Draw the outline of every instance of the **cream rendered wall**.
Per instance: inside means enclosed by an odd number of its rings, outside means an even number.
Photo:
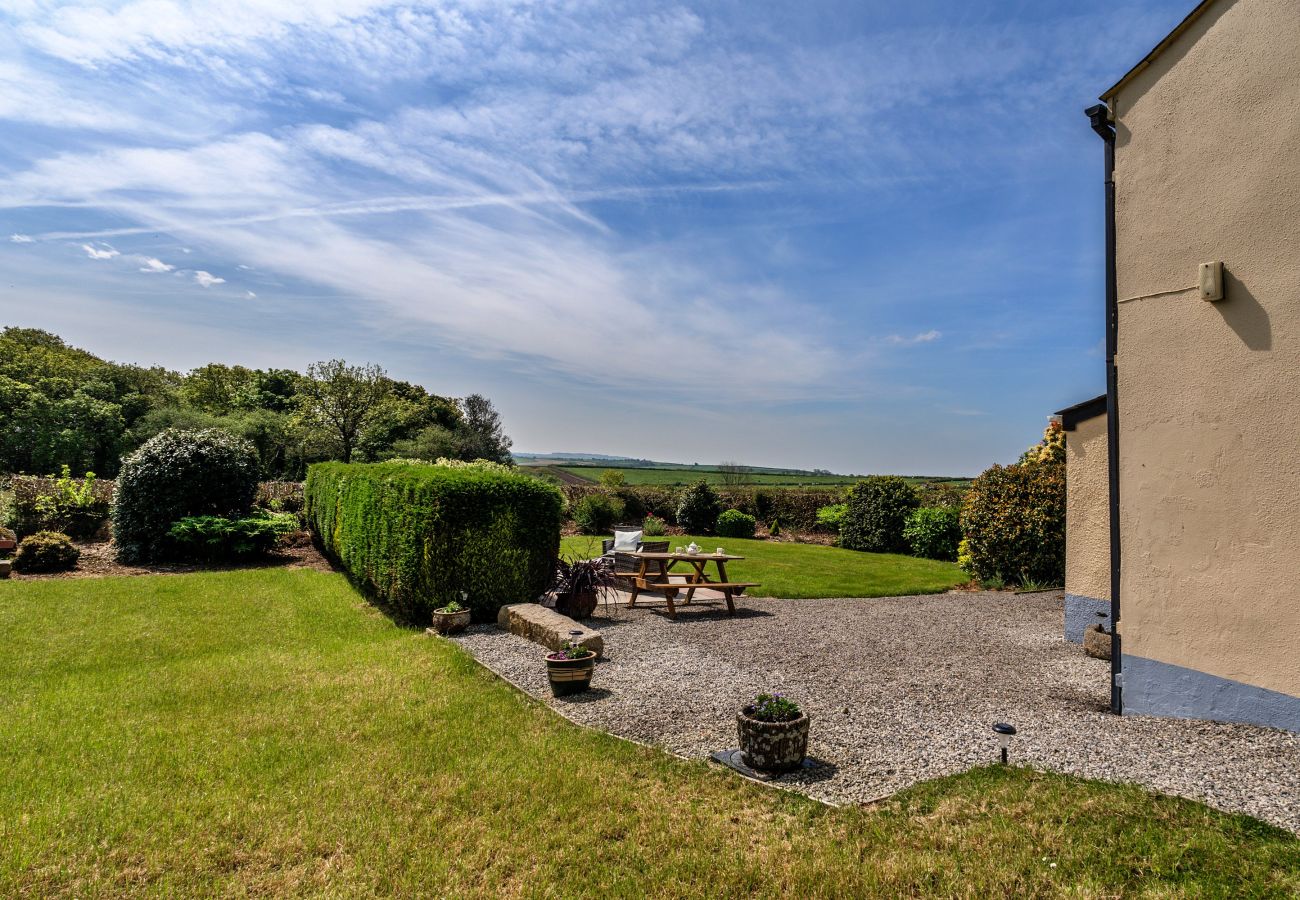
[[[1066,576],[1065,585],[1067,593],[1105,601],[1110,600],[1109,513],[1106,416],[1103,414],[1078,422],[1074,430],[1066,432],[1067,490]]]
[[[1300,697],[1300,0],[1221,0],[1111,99],[1117,130],[1116,163],[1122,570],[1122,636],[1125,653]],[[1164,294],[1196,284],[1199,262],[1224,261],[1226,300],[1204,303],[1193,290]]]

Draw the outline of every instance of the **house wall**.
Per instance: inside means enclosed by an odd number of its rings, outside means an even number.
[[[1079,422],[1066,435],[1067,487],[1065,605],[1064,634],[1068,641],[1081,642],[1087,626],[1100,623],[1110,627],[1110,558],[1106,415],[1102,414]]]
[[[1125,711],[1253,721],[1300,731],[1300,335],[1300,13],[1297,0],[1221,0],[1111,99],[1117,129],[1116,158],[1122,580],[1122,634]],[[1226,300],[1203,302],[1195,289],[1198,263],[1215,260],[1225,264]]]

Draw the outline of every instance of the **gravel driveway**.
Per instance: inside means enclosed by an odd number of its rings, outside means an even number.
[[[1109,663],[1086,657],[1079,646],[1063,642],[1061,594],[953,593],[939,595],[872,599],[784,600],[744,598],[731,620],[716,602],[681,607],[674,623],[659,608],[599,610],[589,625],[604,632],[607,658],[597,666],[592,692],[559,700],[549,697],[542,647],[491,626],[476,626],[456,639],[485,665],[580,722],[693,758],[736,746],[735,711],[763,689],[795,698],[812,717],[809,754],[829,765],[781,777],[779,783],[833,803],[870,801],[918,782],[991,761],[997,754],[991,723],[1005,720],[1018,726],[1012,761],[1093,778],[1138,782],[1157,790],[1202,800],[1221,809],[1245,812],[1300,832],[1300,735],[1252,726],[1145,717],[1118,717],[1107,713]]]

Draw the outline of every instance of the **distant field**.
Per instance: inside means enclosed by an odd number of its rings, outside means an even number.
[[[585,465],[546,466],[535,467],[571,484],[596,483],[603,472],[612,469],[621,472],[627,485],[645,485],[670,487],[687,485],[702,478],[715,485],[723,485],[724,475],[714,467],[690,467],[658,468]],[[784,473],[768,471],[755,471],[746,476],[746,484],[774,487],[833,487],[850,485],[860,480],[860,476],[846,475]],[[909,476],[905,479],[915,484],[938,482],[950,483],[959,488],[969,487],[969,479],[920,476]]]
[[[632,485],[653,485],[670,486],[685,485],[703,478],[716,485],[723,484],[723,474],[716,469],[701,466],[682,468],[617,468],[624,476],[626,483]],[[830,486],[850,484],[857,480],[854,476],[834,475],[804,475],[756,472],[746,475],[746,483],[776,486]],[[609,466],[550,466],[575,478],[597,482],[602,472],[615,467]]]

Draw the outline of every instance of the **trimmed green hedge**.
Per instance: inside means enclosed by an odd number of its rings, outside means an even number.
[[[494,621],[501,605],[534,601],[550,587],[558,556],[563,500],[559,490],[531,476],[469,467],[454,468],[407,462],[369,464],[322,463],[310,466],[305,489],[305,517],[325,553],[346,569],[357,583],[389,604],[396,613],[414,623],[429,622],[431,611],[467,594],[475,622]]]

